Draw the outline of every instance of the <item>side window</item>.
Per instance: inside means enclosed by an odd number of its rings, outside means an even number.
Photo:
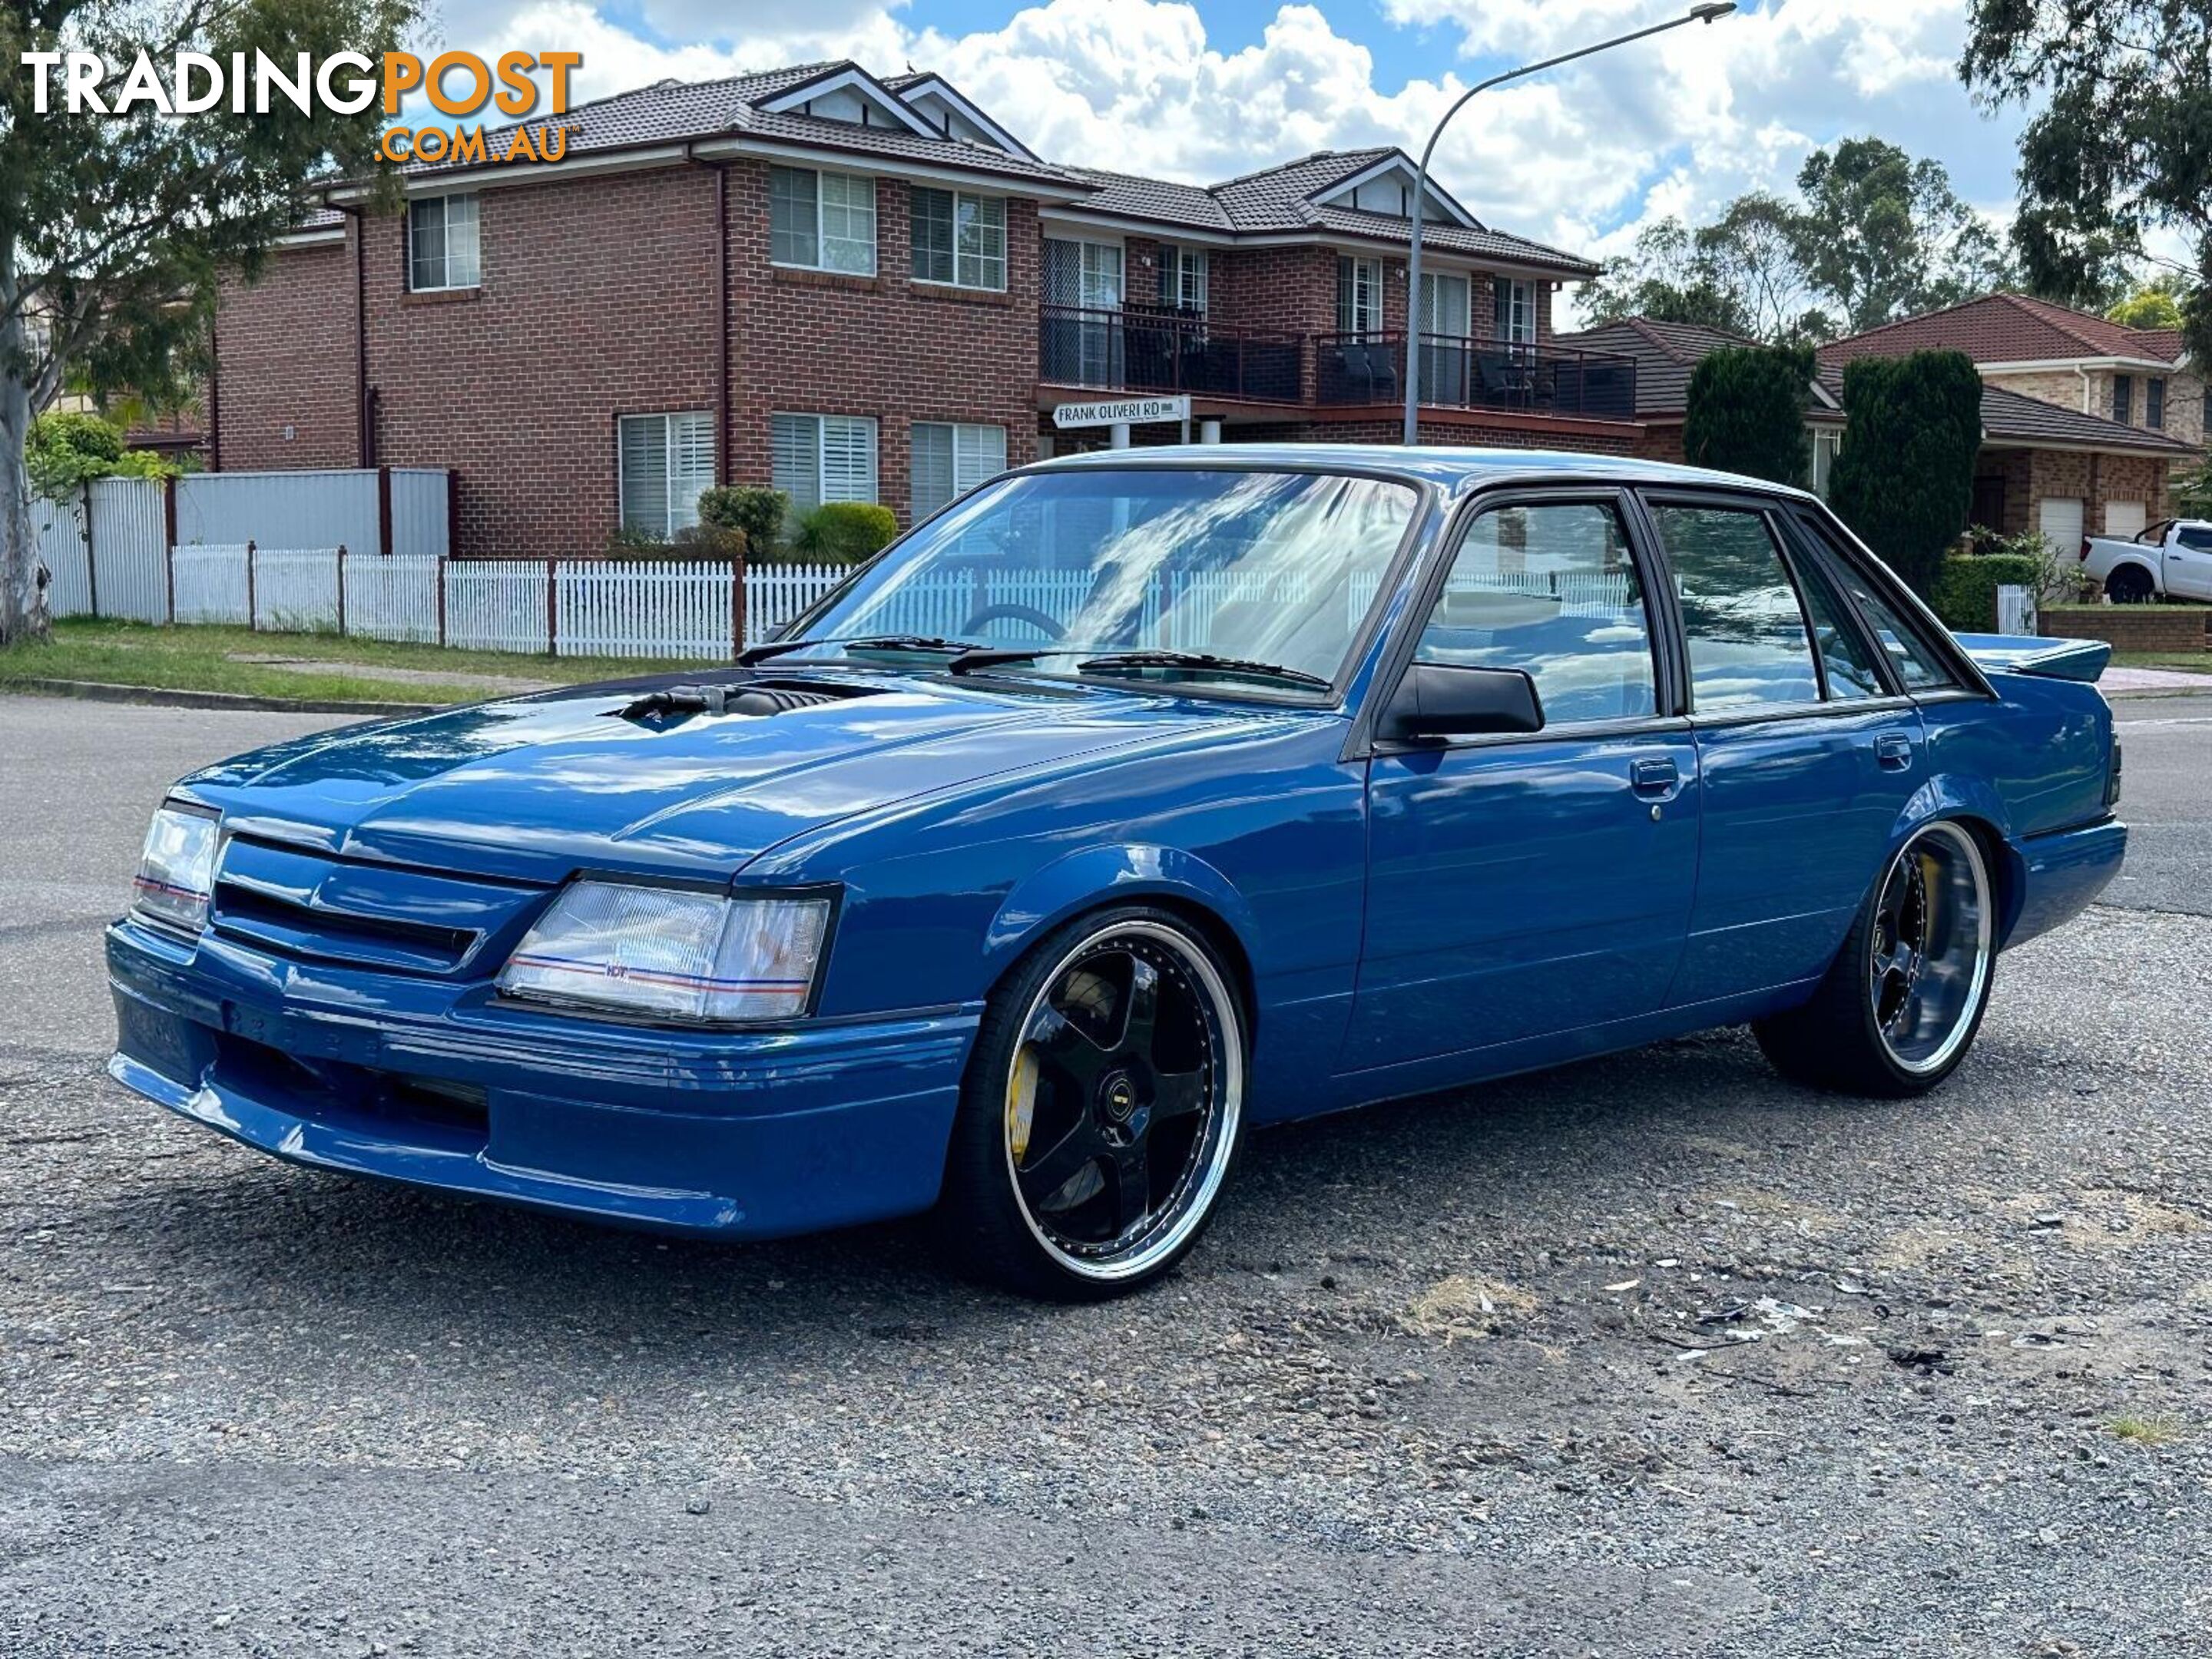
[[[1653,714],[1657,706],[1649,620],[1620,519],[1612,503],[1547,503],[1493,509],[1476,518],[1457,552],[1444,588],[1416,647],[1418,661],[1524,671],[1534,678],[1548,726]]]
[[[1705,713],[1818,702],[1820,692],[1803,611],[1763,514],[1739,508],[1654,503],[1654,515],[1674,569],[1691,671],[1692,711]]]
[[[1850,619],[1849,608],[1819,562],[1801,556],[1796,562],[1802,596],[1810,618],[1830,699],[1838,701],[1884,695],[1884,688],[1869,648]]]
[[[2194,550],[2212,551],[2212,529],[2185,528],[2178,531],[2175,535],[2179,544]]]
[[[1824,532],[1816,538],[1802,523],[1796,526],[1803,541],[1819,540],[1820,562],[1834,574],[1836,580],[1878,640],[1900,683],[1909,690],[1936,689],[1956,684],[1954,678],[1914,626],[1908,624],[1893,606],[1877,593],[1849,559],[1832,550]]]

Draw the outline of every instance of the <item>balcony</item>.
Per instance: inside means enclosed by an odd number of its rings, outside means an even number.
[[[1628,421],[1633,419],[1636,407],[1636,363],[1628,357],[1477,337],[1423,334],[1419,337],[1420,402],[1425,407],[1503,410],[1546,416]],[[1405,393],[1405,336],[1394,332],[1316,337],[1316,401],[1323,406],[1401,403]]]
[[[1224,327],[1185,312],[1041,307],[1040,377],[1046,385],[1147,394],[1188,394],[1211,400],[1310,408],[1399,404],[1404,395],[1405,336],[1396,332],[1313,335]],[[1636,364],[1627,357],[1472,337],[1422,335],[1419,341],[1423,406],[1572,418],[1632,421],[1636,404]]]
[[[1118,392],[1191,395],[1226,400],[1296,404],[1303,402],[1304,342],[1296,334],[1220,327],[1185,312],[1096,309],[1049,305],[1041,307],[1041,377],[1046,383]]]

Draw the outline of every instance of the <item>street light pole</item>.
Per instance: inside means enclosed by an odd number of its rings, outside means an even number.
[[[1469,88],[1445,112],[1431,134],[1418,166],[1415,189],[1412,204],[1402,442],[1410,447],[1417,442],[1419,398],[1419,312],[1424,216],[1428,172],[1434,150],[1449,121],[1477,94],[1498,86],[1693,22],[1710,23],[1738,9],[1735,0],[1711,0],[1693,6],[1685,15],[1492,76]]]

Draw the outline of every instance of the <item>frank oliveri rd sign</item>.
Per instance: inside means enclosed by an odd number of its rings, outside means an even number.
[[[1188,421],[1191,414],[1191,398],[1186,395],[1132,398],[1057,405],[1054,411],[1054,426],[1059,429]]]

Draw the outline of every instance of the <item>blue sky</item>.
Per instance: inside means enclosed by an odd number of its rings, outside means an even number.
[[[939,70],[1048,158],[1209,181],[1321,149],[1397,142],[1416,150],[1436,117],[1466,85],[1498,70],[1680,14],[1689,0],[447,0],[434,30],[450,46],[580,49],[582,94],[817,58],[852,57],[882,73],[913,64]],[[1847,137],[1873,132],[1946,164],[1960,192],[2000,222],[2010,210],[2017,112],[1993,120],[1972,106],[1953,70],[1965,34],[1965,0],[1752,0],[1736,17],[1683,29],[1480,98],[1458,118],[1440,152],[1439,176],[1479,216],[1502,227],[1599,256],[1623,249],[1643,225],[1672,212],[1697,217],[1747,187],[1787,190],[1806,153]]]

